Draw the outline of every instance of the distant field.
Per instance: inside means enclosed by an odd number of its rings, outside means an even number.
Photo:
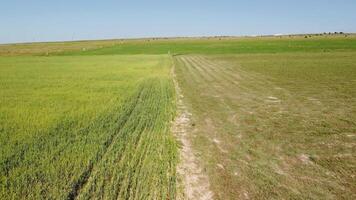
[[[199,55],[176,56],[176,73],[188,106],[192,112],[194,128],[190,136],[210,177],[211,185],[216,199],[354,199],[356,188],[356,157],[355,153],[356,141],[356,53],[292,53],[287,54],[258,54],[205,56]]]
[[[356,51],[356,37],[352,36],[347,37],[341,36],[316,36],[313,38],[305,38],[300,36],[292,38],[286,37],[280,38],[276,37],[256,38],[236,38],[218,39],[214,38],[208,39],[192,39],[154,40],[132,41],[123,41],[123,42],[112,46],[88,51],[64,52],[63,55],[101,55],[124,54],[165,54],[169,53],[174,54],[231,54],[254,53],[267,53],[290,52],[317,52],[340,51]]]
[[[28,44],[6,45],[0,45],[0,55],[91,55],[109,55],[122,54],[126,55],[139,54],[219,54],[265,53],[300,52],[315,52],[356,51],[356,35],[334,35],[314,36],[306,38],[303,36],[263,37],[243,37],[221,38],[187,38],[165,39],[148,39],[126,40],[87,41],[52,43],[38,43]]]
[[[41,43],[0,45],[0,199],[177,199],[181,197],[206,196],[218,199],[356,199],[356,41],[356,35],[344,35],[260,37],[145,39]]]
[[[114,45],[118,42],[115,40],[106,40],[102,41],[87,41],[65,42],[53,42],[33,43],[11,44],[0,44],[0,56],[9,56],[30,55],[45,55],[62,53],[63,52],[82,51],[101,48]]]
[[[175,167],[177,149],[175,141],[169,133],[169,122],[174,116],[174,91],[169,74],[171,61],[168,56],[118,56],[64,57],[0,57],[0,178],[0,199],[83,199],[92,198],[146,199],[175,198]]]

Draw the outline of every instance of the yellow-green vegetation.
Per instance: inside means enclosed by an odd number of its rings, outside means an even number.
[[[186,123],[185,135],[189,146],[187,155],[195,155],[194,159],[186,158],[188,169],[192,163],[196,170],[209,177],[209,184],[216,199],[356,199],[356,158],[355,154],[356,140],[356,38],[354,34],[340,35],[264,37],[228,37],[118,40],[0,45],[0,199],[175,199],[180,196],[181,188],[177,191],[176,167],[178,160],[178,146],[170,130],[171,122],[175,115],[175,92],[171,70],[174,63],[176,77],[183,94],[179,99],[190,117],[175,121]],[[194,192],[193,196],[205,195],[197,187],[184,190]]]
[[[174,115],[174,89],[170,75],[171,62],[169,56],[102,56],[80,57],[0,57],[0,171],[0,199],[124,199],[173,199],[175,195],[175,183],[176,143],[169,131],[170,122]]]
[[[173,38],[169,39],[161,38],[133,39],[112,40],[92,41],[62,42],[42,43],[22,44],[0,45],[0,55],[4,55],[8,56],[15,55],[84,55],[88,56],[93,55],[109,55],[122,54],[126,55],[139,54],[196,54],[234,54],[257,53],[269,53],[302,52],[333,52],[337,51],[341,52],[352,51],[356,51],[356,34],[348,34],[346,35],[314,35],[307,38],[303,35],[272,37],[221,37],[199,38]]]
[[[96,41],[86,41],[64,42],[54,42],[32,43],[8,44],[0,44],[0,56],[7,56],[30,55],[46,55],[57,54],[69,51],[77,51],[75,52],[81,51],[85,52],[86,51],[96,49],[113,46],[116,44],[120,44],[118,40],[100,40]]]
[[[168,52],[172,54],[235,54],[258,53],[274,53],[297,52],[320,52],[339,51],[343,52],[348,51],[356,51],[356,39],[355,35],[343,35],[339,36],[316,36],[309,38],[304,38],[304,36],[296,36],[290,37],[286,36],[282,37],[243,37],[221,38],[186,38],[166,40],[162,39],[154,40],[150,39],[144,40],[131,40],[118,42],[111,46],[85,51],[68,51],[60,53],[62,55],[101,55],[124,54],[167,54]]]
[[[354,199],[356,188],[356,157],[355,153],[356,141],[356,53],[337,53],[299,53],[227,55],[210,56],[188,55],[175,57],[177,76],[187,103],[193,114],[195,131],[190,136],[210,177],[210,184],[216,199]]]

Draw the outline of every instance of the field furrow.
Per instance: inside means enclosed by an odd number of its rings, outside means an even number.
[[[155,199],[159,199],[167,197],[173,198],[175,194],[175,185],[171,177],[174,177],[174,169],[171,169],[174,165],[175,160],[174,141],[169,133],[169,121],[162,121],[162,119],[170,119],[173,115],[173,111],[167,106],[171,106],[173,94],[170,90],[171,84],[157,80],[144,81],[141,91],[141,95],[137,99],[137,104],[133,110],[126,123],[119,132],[117,137],[103,158],[98,164],[93,174],[89,179],[81,194],[79,194],[78,199],[95,199],[102,197],[109,199],[140,199],[144,198]],[[154,173],[158,177],[151,177],[147,175]],[[159,183],[151,182],[155,179],[160,180]],[[154,163],[163,163],[158,166]],[[171,93],[167,98],[167,92]],[[162,173],[167,170],[168,174]],[[155,184],[160,184],[159,188]]]
[[[103,149],[102,154],[97,156],[97,162],[95,163],[90,162],[89,166],[87,168],[80,177],[78,181],[73,185],[72,190],[69,194],[67,198],[68,199],[76,199],[83,187],[85,187],[93,172],[97,170],[96,167],[97,163],[100,163],[106,155],[112,149],[113,143],[119,139],[119,136],[120,130],[117,130],[115,134],[110,137],[107,141],[104,142],[105,146]],[[140,94],[141,90],[138,95],[131,98],[123,107],[124,109],[120,112],[122,113],[120,118],[117,122],[117,124],[119,128],[124,127],[126,123],[129,119],[137,104],[141,97]]]

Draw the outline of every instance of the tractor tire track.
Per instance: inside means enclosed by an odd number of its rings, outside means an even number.
[[[136,98],[135,97],[134,106],[128,106],[130,109],[126,111],[126,113],[122,115],[124,117],[119,118],[118,126],[119,128],[113,136],[103,143],[105,147],[102,154],[97,157],[96,162],[92,161],[90,163],[87,168],[82,174],[78,180],[73,184],[72,189],[68,195],[66,199],[71,200],[77,199],[78,195],[79,195],[81,190],[84,188],[92,174],[95,169],[96,165],[100,163],[108,152],[109,152],[114,142],[120,135],[120,129],[125,126],[126,122],[130,119],[131,114],[135,109],[137,105],[139,100],[140,100],[142,91],[140,91]],[[122,106],[124,108],[127,106]]]

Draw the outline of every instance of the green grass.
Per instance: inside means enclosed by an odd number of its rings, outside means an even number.
[[[169,74],[171,62],[168,56],[93,56],[89,57],[0,57],[0,128],[0,144],[1,148],[0,159],[0,199],[90,199],[104,198],[109,199],[140,199],[145,198],[158,199],[175,198],[175,168],[177,148],[175,141],[169,131],[170,122],[174,115],[174,89]]]
[[[176,71],[186,100],[193,114],[196,133],[191,138],[210,177],[211,185],[217,199],[237,199],[241,198],[264,199],[355,199],[355,175],[356,158],[354,153],[356,132],[356,92],[356,53],[333,53],[295,53],[197,56],[188,55],[176,57]]]
[[[140,54],[166,54],[169,52],[172,54],[232,54],[255,53],[274,53],[297,52],[348,52],[356,50],[356,38],[354,34],[348,35],[331,35],[315,36],[307,38],[303,36],[263,37],[239,37],[217,38],[183,38],[161,39],[112,40],[94,41],[63,42],[43,43],[16,44],[4,45],[0,45],[0,56],[27,55],[110,55],[121,54],[125,55]]]
[[[169,52],[172,54],[230,54],[253,53],[267,53],[290,52],[316,52],[339,51],[356,51],[356,37],[352,36],[347,37],[341,36],[316,36],[312,38],[306,38],[299,36],[287,37],[280,38],[276,37],[256,38],[231,38],[219,40],[215,38],[207,39],[182,39],[160,40],[153,40],[123,41],[112,46],[89,50],[90,51],[69,51],[61,53],[61,55],[101,55],[124,54],[166,54]]]

